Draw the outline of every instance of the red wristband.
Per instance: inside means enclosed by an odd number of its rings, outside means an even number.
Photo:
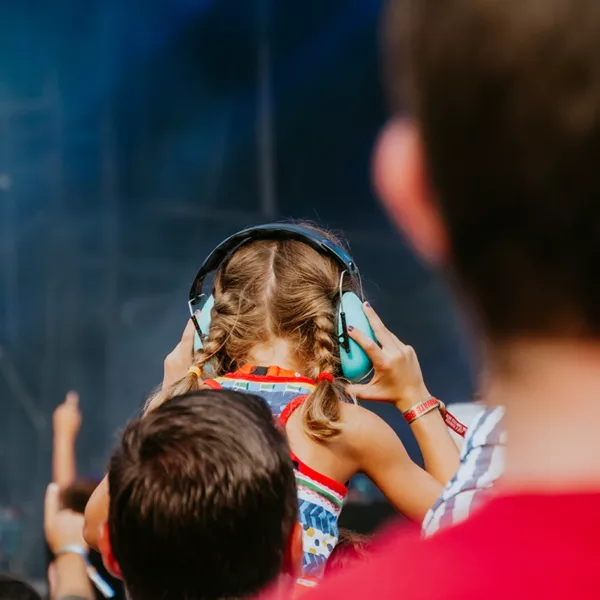
[[[464,438],[467,431],[467,427],[456,419],[452,414],[448,412],[443,402],[435,398],[431,397],[419,403],[406,411],[402,413],[406,421],[409,425],[421,417],[434,410],[439,409],[446,426],[453,430],[457,434]]]
[[[440,408],[440,401],[435,398],[431,397],[417,404],[411,408],[406,411],[402,413],[407,423],[410,424],[419,418],[432,411]]]

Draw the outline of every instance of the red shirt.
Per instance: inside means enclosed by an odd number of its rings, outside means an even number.
[[[491,500],[467,521],[425,540],[418,539],[406,532],[395,532],[393,540],[386,541],[376,557],[357,568],[346,572],[323,583],[313,592],[303,595],[306,600],[360,599],[441,600],[482,600],[548,599],[576,600],[600,598],[600,493],[574,495],[520,495],[501,497]]]

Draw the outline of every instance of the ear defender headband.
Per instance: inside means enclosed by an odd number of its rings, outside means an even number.
[[[297,240],[334,259],[342,269],[339,286],[339,300],[337,325],[342,375],[353,383],[365,379],[372,369],[371,361],[359,345],[348,336],[349,327],[359,329],[375,341],[375,337],[363,309],[363,301],[353,292],[343,292],[343,277],[359,277],[358,268],[349,254],[319,233],[303,227],[291,224],[268,224],[245,229],[227,238],[212,251],[201,266],[191,286],[188,305],[196,331],[194,351],[200,350],[209,330],[214,299],[212,294],[208,296],[202,291],[205,278],[221,266],[244,244],[260,240]],[[195,310],[200,310],[199,316],[195,315]]]

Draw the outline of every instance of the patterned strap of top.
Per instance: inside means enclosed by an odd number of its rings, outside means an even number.
[[[298,472],[308,476],[329,488],[344,497],[347,493],[347,486],[329,477],[324,475],[308,466],[302,461],[291,451],[291,456],[296,466]],[[302,395],[290,402],[282,412],[279,421],[282,426],[286,427],[290,417],[304,402],[308,396]]]
[[[235,372],[224,375],[223,379],[233,380],[254,381],[258,383],[268,383],[279,384],[294,383],[315,385],[314,381],[278,367],[271,367],[262,369],[248,365]],[[292,452],[291,457],[298,472],[314,479],[343,497],[347,494],[347,486],[311,468],[302,461]],[[281,413],[278,422],[285,428],[292,415],[308,398],[308,394],[303,394],[291,400]],[[215,380],[205,380],[204,384],[213,389],[223,389],[221,384]]]

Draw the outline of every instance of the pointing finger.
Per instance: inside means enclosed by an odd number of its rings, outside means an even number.
[[[79,396],[77,392],[75,391],[69,391],[66,396],[65,400],[65,404],[72,407],[77,408],[78,406],[79,400]]]

